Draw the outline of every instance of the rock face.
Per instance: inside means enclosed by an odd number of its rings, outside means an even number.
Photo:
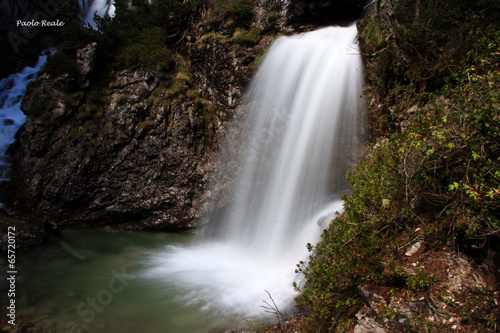
[[[499,257],[495,251],[489,250],[485,261],[479,268],[471,258],[446,247],[430,255],[427,248],[416,252],[410,257],[402,258],[400,262],[402,268],[401,273],[411,279],[417,279],[424,268],[431,270],[435,281],[425,291],[417,290],[417,294],[399,293],[395,287],[391,290],[388,288],[360,286],[359,291],[363,301],[363,308],[356,314],[357,324],[353,330],[358,333],[371,332],[423,332],[432,327],[437,331],[442,332],[462,331],[467,332],[477,329],[483,318],[498,316],[498,309],[491,314],[480,308],[487,305],[494,309],[494,304],[498,306],[498,283],[495,276],[499,269],[493,263]]]
[[[141,221],[137,227],[183,228],[193,226],[193,221],[199,217],[196,206],[211,167],[210,160],[213,155],[212,142],[208,139],[203,114],[196,110],[196,106],[186,102],[175,104],[161,96],[164,92],[159,86],[160,79],[148,71],[130,71],[126,70],[116,74],[112,86],[104,97],[105,105],[101,107],[84,102],[85,94],[79,91],[69,96],[63,90],[75,79],[65,76],[54,78],[43,74],[38,81],[38,87],[25,97],[24,106],[28,111],[42,99],[50,100],[51,110],[40,117],[30,117],[20,135],[17,153],[16,176],[23,184],[23,199],[35,213],[62,223],[125,223]],[[92,67],[90,59],[81,56],[80,77],[85,77]],[[88,81],[80,80],[82,89],[88,85]],[[82,50],[81,54],[91,55],[92,53]]]

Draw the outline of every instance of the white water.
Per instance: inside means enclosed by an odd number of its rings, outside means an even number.
[[[15,140],[15,136],[18,130],[26,122],[26,117],[20,108],[22,99],[28,83],[36,78],[36,74],[46,61],[47,55],[41,55],[37,63],[34,67],[26,67],[19,73],[13,74],[5,78],[0,81],[0,181],[8,181],[11,177],[11,166],[12,158],[5,154],[8,148]]]
[[[200,307],[216,317],[231,316],[242,318],[261,318],[265,313],[261,307],[264,301],[270,301],[265,291],[269,291],[280,310],[285,311],[292,307],[296,295],[291,282],[301,279],[294,271],[298,262],[307,258],[306,244],[318,242],[322,229],[321,218],[327,216],[331,219],[335,211],[342,209],[340,194],[348,188],[345,179],[346,161],[354,161],[363,136],[362,80],[362,64],[355,40],[357,32],[355,26],[346,28],[330,27],[292,37],[281,37],[271,47],[250,86],[247,103],[250,107],[249,121],[252,129],[244,150],[243,167],[239,177],[235,199],[225,219],[216,223],[221,229],[219,238],[181,247],[172,245],[161,251],[148,254],[145,259],[150,268],[144,273],[144,277],[162,283],[169,292],[175,291],[179,300],[187,305]],[[331,175],[332,170],[340,169],[337,175]]]
[[[112,0],[78,0],[79,8],[79,14],[80,18],[84,23],[89,24],[95,28],[94,15],[96,14],[101,17],[107,16],[114,17],[115,7]]]

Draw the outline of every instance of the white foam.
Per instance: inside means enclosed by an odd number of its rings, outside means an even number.
[[[169,290],[176,290],[181,301],[187,304],[197,304],[205,310],[228,315],[235,314],[245,317],[263,316],[262,301],[270,301],[265,290],[270,293],[280,310],[285,311],[293,306],[296,293],[292,285],[293,280],[300,282],[301,277],[294,273],[297,264],[309,256],[305,244],[317,242],[323,229],[342,207],[342,202],[338,199],[345,186],[345,172],[335,176],[340,182],[333,192],[330,182],[332,165],[340,164],[360,146],[363,107],[360,99],[362,80],[360,55],[355,51],[356,27],[345,28],[332,27],[292,37],[283,37],[277,40],[270,49],[251,84],[247,104],[252,106],[248,121],[252,124],[253,129],[243,149],[246,153],[238,180],[235,203],[228,208],[227,220],[220,224],[224,226],[219,238],[183,247],[171,247],[145,256],[149,267],[144,274],[146,278],[161,282]]]

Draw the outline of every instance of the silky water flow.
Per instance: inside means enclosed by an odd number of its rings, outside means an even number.
[[[249,135],[242,145],[243,158],[233,197],[234,201],[227,209],[222,221],[213,221],[218,229],[212,239],[201,238],[191,244],[182,246],[167,246],[164,250],[147,254],[146,259],[149,266],[143,277],[161,284],[167,289],[175,289],[179,300],[188,306],[196,306],[215,316],[231,316],[261,321],[266,313],[263,307],[273,299],[280,311],[286,312],[292,308],[296,294],[292,282],[301,283],[301,277],[295,273],[296,264],[308,258],[307,243],[317,243],[323,229],[342,207],[340,196],[348,187],[344,173],[357,161],[364,134],[364,114],[362,98],[362,64],[356,41],[356,26],[344,27],[330,27],[290,37],[281,37],[274,42],[264,59],[250,85],[247,98]]]
[[[37,64],[33,67],[25,67],[21,72],[13,74],[1,80],[0,81],[0,181],[9,181],[11,178],[11,169],[12,157],[6,154],[8,148],[15,140],[15,136],[20,127],[25,123],[26,117],[21,109],[21,102],[28,83],[36,78],[36,74],[46,62],[48,50],[44,54],[39,57]]]

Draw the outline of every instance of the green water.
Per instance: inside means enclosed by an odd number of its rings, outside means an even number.
[[[212,313],[203,308],[203,304],[188,304],[182,297],[181,290],[143,278],[141,274],[147,269],[147,260],[148,253],[160,251],[169,245],[182,245],[190,242],[194,236],[186,234],[120,231],[108,229],[97,230],[64,230],[63,235],[64,243],[53,243],[43,245],[17,255],[16,308],[18,321],[24,318],[29,318],[37,328],[42,328],[50,332],[166,332],[170,333],[201,332],[218,332],[228,329],[248,325],[243,318],[236,318],[218,313]]]

